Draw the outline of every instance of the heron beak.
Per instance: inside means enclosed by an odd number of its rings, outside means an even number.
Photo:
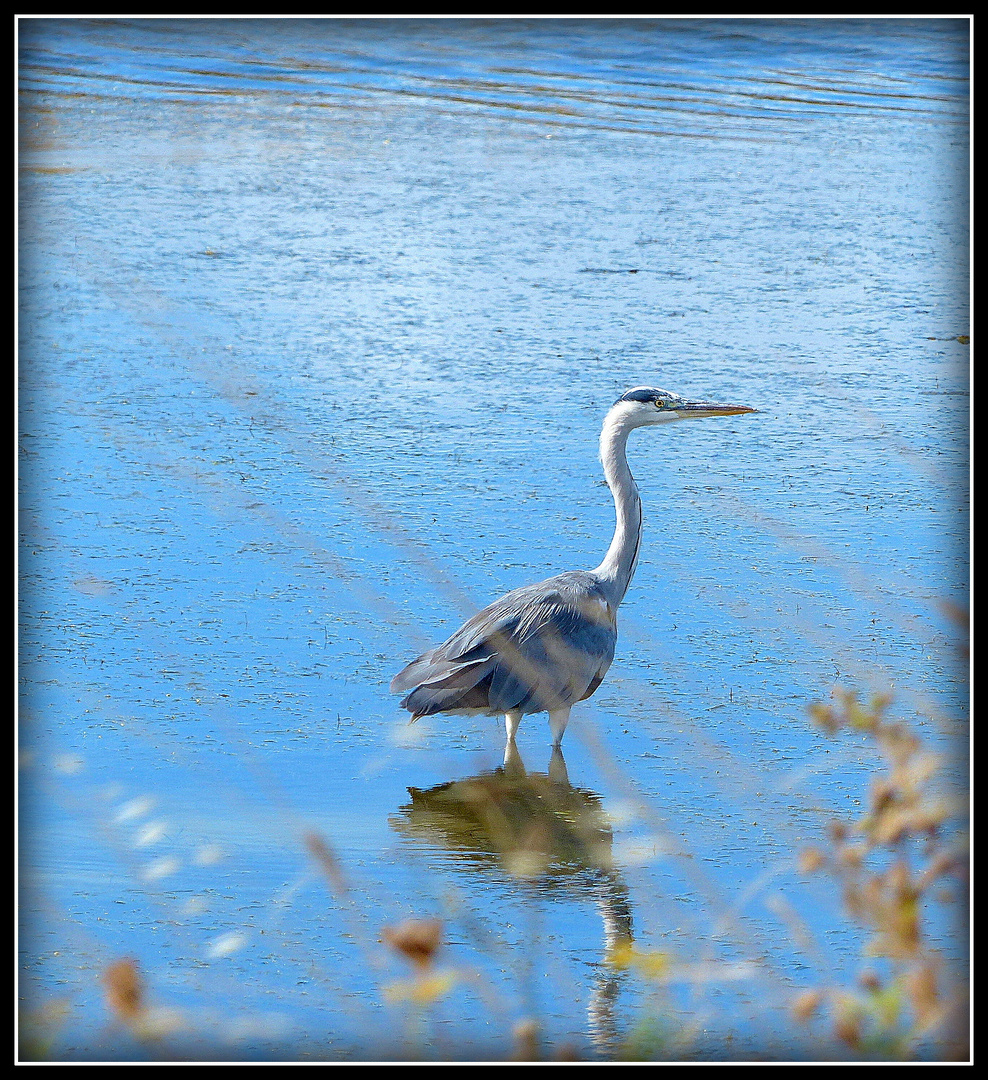
[[[730,416],[758,412],[754,408],[742,405],[717,403],[697,401],[686,401],[675,405],[674,410],[685,418],[701,418],[719,416]]]

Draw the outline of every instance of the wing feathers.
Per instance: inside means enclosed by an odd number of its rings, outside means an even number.
[[[616,634],[615,618],[594,578],[589,573],[574,572],[510,593],[470,619],[443,644],[414,660],[391,681],[394,692],[410,691],[401,704],[416,716],[475,709],[497,712],[537,712],[566,707],[589,696],[598,687],[613,657]]]

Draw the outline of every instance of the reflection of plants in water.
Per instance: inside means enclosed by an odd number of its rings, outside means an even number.
[[[932,788],[940,763],[905,726],[887,719],[888,698],[880,697],[863,706],[852,693],[843,692],[832,705],[817,704],[810,711],[817,724],[831,736],[848,729],[864,731],[874,739],[885,760],[888,772],[872,784],[868,812],[851,828],[837,821],[829,829],[829,848],[812,848],[802,855],[803,870],[828,873],[840,887],[845,910],[872,931],[867,951],[875,966],[862,975],[857,989],[807,990],[795,1001],[795,1018],[808,1024],[821,1013],[828,1014],[835,1038],[856,1056],[883,1060],[910,1059],[924,1043],[942,1050],[942,1060],[967,1060],[967,995],[952,979],[943,957],[924,940],[923,909],[943,899],[956,899],[942,887],[967,878],[968,860],[966,842],[953,827],[965,809]]]

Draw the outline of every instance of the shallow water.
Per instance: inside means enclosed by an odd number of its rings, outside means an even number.
[[[967,24],[965,20],[21,20],[21,843],[23,999],[29,1013],[59,1003],[64,1014],[43,1024],[52,1060],[266,1060],[507,1059],[516,1023],[535,1019],[543,1056],[801,1060],[837,1053],[822,1032],[794,1025],[787,1010],[798,988],[854,983],[866,937],[841,908],[828,881],[797,870],[799,850],[821,842],[828,820],[860,816],[879,760],[865,736],[823,737],[805,711],[839,686],[894,694],[894,710],[945,758],[945,785],[963,789],[967,769],[964,665],[944,602],[967,603]],[[601,415],[625,388],[642,383],[755,406],[759,414],[636,434],[629,453],[645,504],[646,536],[613,667],[595,698],[575,710],[561,762],[551,760],[545,717],[526,717],[518,742],[530,779],[502,775],[499,718],[434,718],[409,727],[386,686],[403,664],[497,594],[564,569],[597,565],[614,523],[595,453]],[[381,934],[409,917],[442,919],[447,986],[427,1007],[401,1000],[410,972]],[[166,1034],[141,1043],[110,1022],[99,977],[121,955],[137,959]],[[607,942],[631,927],[639,948],[679,966],[670,985],[605,963]],[[584,816],[594,837],[549,834],[550,861],[518,865],[519,835]],[[515,824],[505,834],[451,796],[479,785]],[[930,911],[933,938],[951,956],[967,952],[962,915]]]

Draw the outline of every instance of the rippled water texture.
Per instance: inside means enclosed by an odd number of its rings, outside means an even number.
[[[453,1061],[565,1057],[737,1061],[855,1057],[825,1026],[794,1022],[789,1006],[801,989],[856,986],[869,934],[849,916],[831,879],[801,867],[799,853],[863,814],[881,759],[865,733],[826,737],[806,712],[837,689],[892,693],[892,712],[943,758],[937,783],[963,795],[967,776],[965,667],[949,605],[966,606],[968,582],[967,20],[109,20],[20,19],[21,846],[23,1003],[35,1054],[52,1060]],[[614,512],[595,457],[600,417],[625,388],[642,384],[754,406],[758,414],[637,432],[629,448],[647,519],[640,565],[623,609],[616,662],[596,696],[576,708],[561,756],[552,756],[545,717],[527,717],[506,770],[500,718],[434,717],[410,727],[387,688],[394,672],[500,593],[562,570],[596,566],[611,536]],[[924,925],[962,984],[967,944],[963,910],[931,904]],[[127,1022],[125,974],[143,979],[142,1025]],[[636,963],[615,961],[630,934]]]

